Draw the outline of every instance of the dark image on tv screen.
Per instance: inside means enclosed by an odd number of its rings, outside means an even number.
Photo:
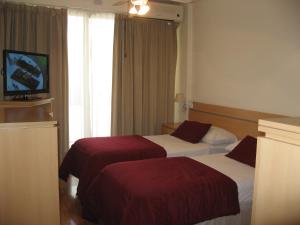
[[[5,51],[4,56],[5,63],[4,67],[5,75],[4,73],[5,89],[6,94],[13,93],[15,94],[20,93],[39,93],[48,91],[48,57],[47,55],[31,53],[11,51]]]

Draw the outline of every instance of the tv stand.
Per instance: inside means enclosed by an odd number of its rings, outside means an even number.
[[[37,100],[41,100],[42,98],[36,96],[28,95],[17,95],[19,96],[15,96],[10,100],[15,101],[28,101]]]
[[[16,100],[10,100],[0,101],[0,123],[7,123],[26,122],[53,121],[53,104],[54,98],[48,98],[46,99],[24,100],[14,99]]]

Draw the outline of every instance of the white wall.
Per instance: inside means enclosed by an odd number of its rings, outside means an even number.
[[[185,94],[186,92],[186,78],[187,56],[187,51],[186,47],[187,39],[187,23],[188,21],[186,17],[183,18],[185,18],[181,24],[179,24],[177,31],[178,44],[177,49],[178,47],[177,53],[178,51],[177,58],[177,64],[175,80],[175,90],[174,97],[177,93],[181,93]],[[185,103],[179,103],[175,102],[174,120],[175,122],[179,122],[184,120],[185,118],[185,112],[183,109],[183,104]],[[185,14],[186,16],[186,11]]]
[[[192,12],[192,24],[188,39],[192,41],[192,46],[190,52],[192,63],[187,79],[189,95],[190,100],[260,111],[295,116],[300,116],[300,6],[300,1],[293,0],[200,0],[191,4]]]
[[[192,4],[184,6],[184,18],[178,29],[178,56],[177,63],[176,78],[175,93],[184,93],[186,100],[186,107],[189,107],[191,102],[188,100],[192,99],[191,94],[191,88],[190,79],[188,79],[192,73],[192,41],[193,37],[192,32]],[[175,122],[180,122],[187,118],[188,114],[188,110],[184,111],[183,108],[184,103],[178,104],[180,103],[175,103]]]

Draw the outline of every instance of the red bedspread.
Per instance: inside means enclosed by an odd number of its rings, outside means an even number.
[[[91,157],[97,155],[97,157],[91,163],[97,164],[97,169],[102,169],[106,165],[114,162],[118,162],[128,160],[134,160],[152,158],[165,157],[166,153],[164,149],[160,146],[140,136],[128,136],[106,137],[87,138],[81,139],[74,143],[71,147],[64,159],[60,167],[59,171],[59,175],[61,179],[66,180],[70,174],[74,175],[75,177],[80,178],[81,174],[84,170],[88,170],[88,168],[92,166],[88,164]],[[87,176],[88,171],[84,171],[84,176]]]
[[[235,182],[221,173],[203,164],[189,158],[183,157],[171,158],[144,160],[112,164],[103,169],[94,180],[88,189],[86,199],[82,203],[85,217],[91,220],[101,220],[107,225],[190,225],[207,220],[223,216],[237,214],[239,211],[238,190]]]

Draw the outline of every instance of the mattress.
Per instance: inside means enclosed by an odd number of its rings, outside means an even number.
[[[222,217],[215,219],[196,224],[197,225],[250,225],[251,221],[251,216],[252,200],[253,192],[254,176],[255,170],[254,168],[224,156],[224,154],[216,154],[212,155],[208,155],[199,157],[192,157],[193,159],[205,164],[221,172],[235,181],[238,187],[240,207],[241,211],[238,215]]]
[[[195,156],[212,154],[225,152],[225,149],[226,145],[210,145],[202,142],[195,144],[184,141],[180,139],[167,134],[165,135],[145,136],[143,137],[161,146],[166,150],[168,158],[169,157],[184,156],[191,157]]]

